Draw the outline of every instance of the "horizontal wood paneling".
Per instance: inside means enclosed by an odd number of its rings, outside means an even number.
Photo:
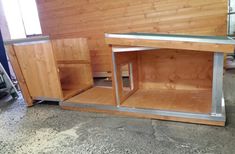
[[[111,70],[111,54],[110,50],[104,41],[104,33],[144,32],[163,33],[191,34],[200,35],[226,35],[227,23],[226,25],[227,15],[227,0],[148,0],[80,0],[37,0],[39,13],[43,34],[47,34],[54,38],[61,38],[84,37],[88,38],[88,43],[91,54],[93,69],[94,72],[105,72]]]

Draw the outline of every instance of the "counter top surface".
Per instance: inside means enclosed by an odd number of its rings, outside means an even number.
[[[235,45],[235,39],[234,41],[231,37],[221,36],[204,36],[186,35],[181,35],[163,34],[144,33],[112,33],[110,34],[105,34],[105,37],[108,38],[118,38],[133,39],[137,39],[156,40],[175,41],[192,42],[203,43],[222,44],[231,44]]]

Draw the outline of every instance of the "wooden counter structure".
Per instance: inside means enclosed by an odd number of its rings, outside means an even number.
[[[13,45],[7,45],[9,56],[22,90],[25,100],[29,106],[33,105],[32,100],[58,100],[62,109],[107,113],[128,116],[195,123],[224,126],[226,121],[225,108],[225,104],[223,96],[223,73],[224,53],[231,53],[234,51],[235,41],[230,38],[224,37],[197,36],[170,35],[139,33],[130,33],[126,34],[105,34],[106,43],[110,45],[110,51],[112,48],[112,63],[113,83],[112,87],[96,86],[93,83],[90,58],[88,46],[85,38],[50,40],[49,39],[25,43],[13,42]]]
[[[86,38],[55,39],[51,40],[47,37],[37,37],[30,39],[25,39],[13,40],[5,42],[5,44],[8,54],[10,60],[18,81],[21,88],[22,94],[24,98],[27,105],[32,106],[34,101],[40,100],[51,101],[62,101],[72,97],[93,86],[93,82],[90,59],[89,51]]]

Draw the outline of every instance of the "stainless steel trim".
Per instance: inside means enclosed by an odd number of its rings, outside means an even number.
[[[60,106],[68,107],[87,108],[91,108],[101,110],[108,110],[115,111],[128,112],[144,114],[153,115],[166,116],[170,116],[182,118],[199,119],[215,121],[225,121],[225,115],[223,114],[218,115],[208,114],[189,113],[185,112],[168,111],[164,110],[146,109],[138,108],[120,107],[113,106],[107,105],[89,104],[85,104],[65,102],[60,102]],[[223,108],[224,108],[224,106],[220,106]]]
[[[112,56],[113,70],[114,79],[115,89],[116,98],[117,106],[120,106],[120,101],[118,88],[117,73],[116,74],[117,70],[116,65],[115,53],[113,52],[112,51]]]
[[[222,53],[216,52],[214,53],[213,70],[213,80],[212,85],[212,114],[220,114],[222,113],[221,102],[222,104],[223,92],[223,70],[224,58],[224,54]]]
[[[140,51],[153,50],[160,49],[158,48],[144,47],[113,47],[112,50],[114,52],[125,52],[136,51]]]
[[[209,37],[203,38],[203,36],[200,37],[202,38],[197,37],[197,38],[191,36],[177,35],[173,36],[169,35],[157,35],[157,34],[153,36],[153,35],[144,34],[144,35],[126,34],[105,34],[105,37],[108,38],[115,38],[132,39],[138,39],[155,40],[159,40],[164,41],[162,40],[169,41],[175,41],[192,42],[204,43],[221,44],[228,44],[235,45],[235,40],[229,39],[231,38],[223,39],[216,39],[216,37],[208,38]]]
[[[32,37],[28,38],[18,39],[8,40],[4,41],[4,44],[7,45],[19,43],[24,43],[28,42],[41,41],[49,40],[49,36],[40,36],[36,37]]]

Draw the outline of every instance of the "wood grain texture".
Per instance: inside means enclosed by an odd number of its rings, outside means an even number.
[[[21,69],[17,58],[16,55],[13,45],[8,45],[6,46],[6,50],[8,54],[8,56],[9,58],[13,69],[15,73],[17,79],[19,83],[20,88],[22,92],[23,97],[27,106],[31,106],[33,105],[33,101],[28,88],[26,83]]]
[[[57,99],[62,99],[62,94],[61,87],[58,75],[57,68],[53,53],[52,48],[50,41],[41,41],[43,42],[24,43],[14,44],[14,47],[17,58],[21,69],[29,90],[30,94],[33,98],[40,97],[50,98]]]
[[[87,87],[91,87],[93,85],[93,81],[91,69],[90,64],[58,64],[59,74],[62,90],[63,92],[66,91],[72,90],[87,89]]]
[[[97,87],[99,86],[88,89],[84,92],[69,99],[64,102],[67,103],[65,102],[73,103],[90,104],[110,105],[116,106],[114,99],[113,93],[112,92],[112,88],[110,87]]]
[[[54,54],[57,61],[70,61],[77,60],[75,61],[82,60],[86,60],[88,63],[90,60],[90,55],[87,43],[87,39],[85,38],[73,38],[71,39],[55,39],[51,41],[52,43]]]
[[[144,89],[140,89],[122,103],[121,106],[123,106],[133,108],[139,108],[154,109],[172,111],[185,112],[210,114],[211,112],[211,105],[212,97],[211,90],[197,90],[199,91],[193,90],[158,90],[154,89],[148,90]]]
[[[115,111],[98,109],[90,108],[83,108],[75,107],[61,106],[62,109],[69,110],[74,110],[82,112],[92,112],[103,113],[122,116],[130,116],[140,118],[157,119],[161,120],[174,121],[183,122],[192,123],[201,124],[217,126],[225,126],[225,122],[223,121],[213,121],[200,119],[186,118],[182,118],[170,116],[153,115],[149,114],[142,114],[133,112],[129,112]]]
[[[186,51],[184,50],[161,49],[154,51],[144,51],[138,52],[139,64],[139,85],[141,89],[165,89],[186,90],[205,90],[212,89],[212,81],[213,59],[213,53],[209,52]]]
[[[87,43],[87,39],[85,38],[73,38],[69,39],[54,39],[52,40],[53,52],[54,53],[57,64],[58,67],[60,80],[63,93],[64,99],[66,99],[75,95],[93,86],[93,81],[91,65],[90,58],[90,54]]]
[[[104,33],[114,33],[137,32],[165,33],[178,34],[209,35],[226,35],[227,25],[227,0],[165,0],[118,0],[114,1],[108,0],[91,0],[87,1],[81,0],[37,0],[39,15],[43,33],[49,35],[53,38],[60,38],[83,37],[88,38],[88,43],[91,53],[92,63],[94,72],[106,72],[111,70],[111,53],[104,40]]]
[[[115,53],[116,61],[116,73],[118,84],[118,91],[120,102],[122,102],[135,92],[138,88],[139,87],[138,72],[138,62],[137,53],[133,52],[128,52],[130,53]],[[123,88],[122,81],[122,76],[121,67],[126,64],[130,64],[132,65],[132,69],[133,85],[133,89],[129,91],[125,91]],[[115,88],[112,89],[115,90]]]
[[[233,53],[234,51],[235,46],[233,45],[223,44],[201,43],[193,42],[175,41],[156,40],[150,40],[136,39],[132,39],[114,38],[107,38],[105,39],[107,44],[117,45],[130,46],[137,46],[150,47],[157,48],[176,49],[194,50],[197,51],[204,51],[209,52],[207,51],[214,52]]]

